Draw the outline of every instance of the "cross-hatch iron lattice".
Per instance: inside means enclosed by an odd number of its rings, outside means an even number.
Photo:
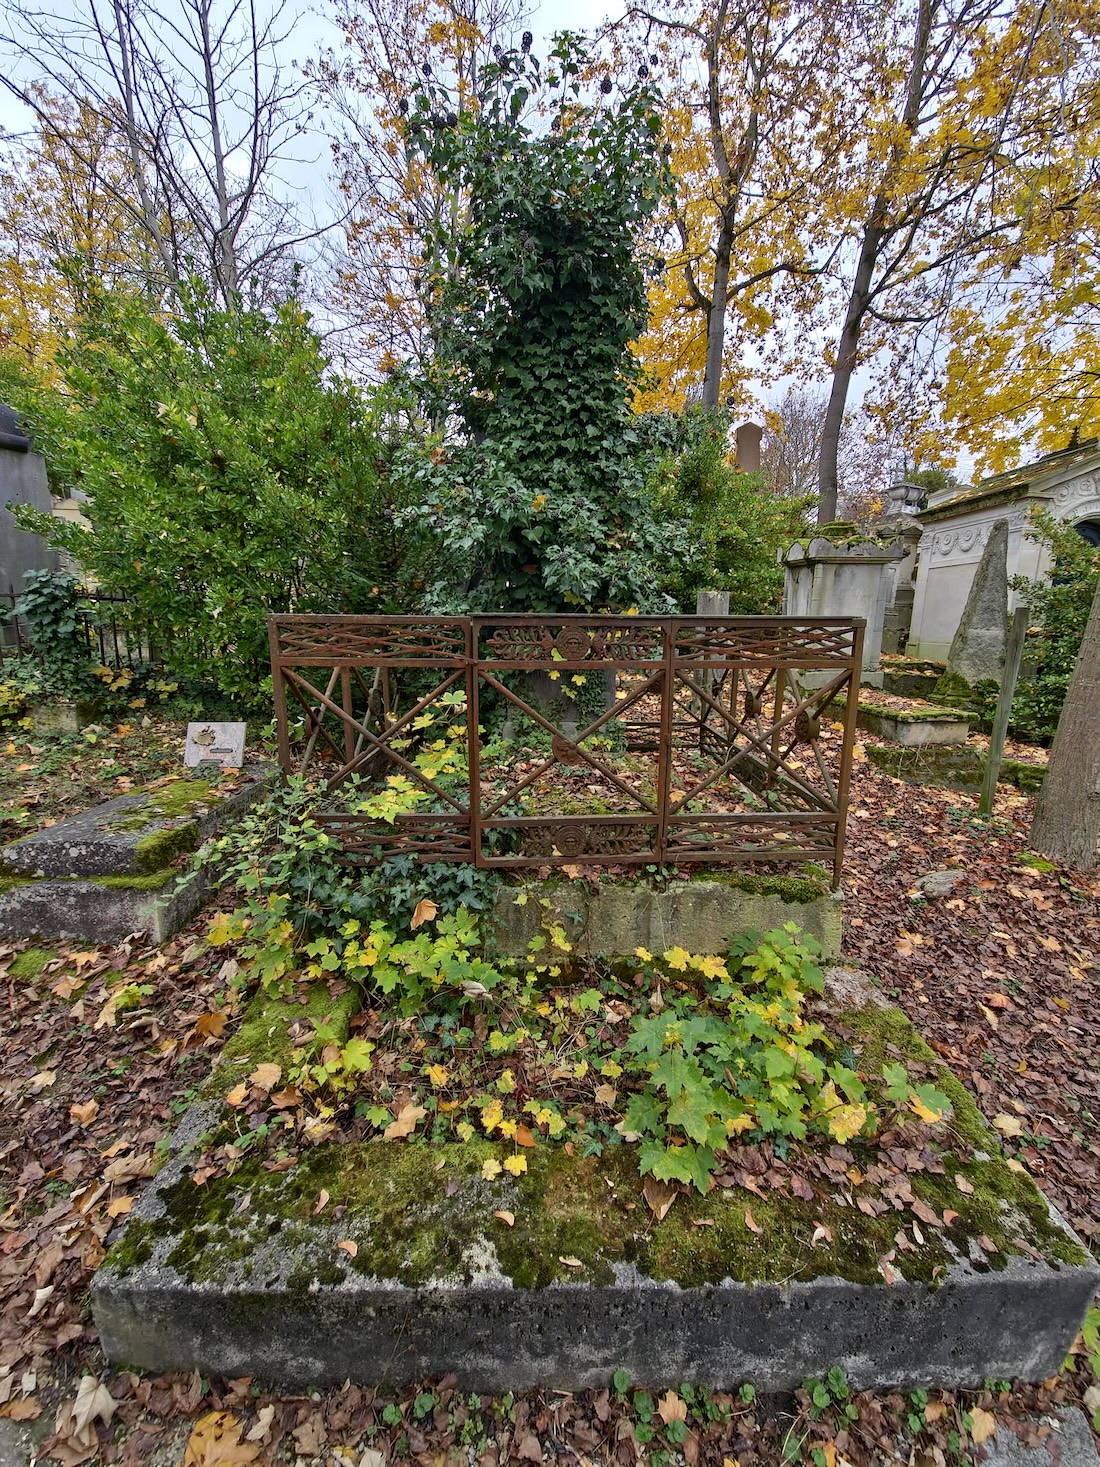
[[[407,853],[422,861],[463,861],[482,867],[537,867],[579,862],[593,865],[827,863],[840,881],[863,637],[863,621],[816,618],[583,616],[392,617],[287,615],[269,619],[281,767],[285,773],[310,772],[323,776],[329,793],[316,817],[339,841],[345,861],[365,863],[378,855]],[[388,807],[373,792],[388,791]]]

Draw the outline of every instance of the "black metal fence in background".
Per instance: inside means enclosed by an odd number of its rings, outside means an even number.
[[[79,614],[77,635],[86,647],[89,660],[108,667],[133,669],[157,660],[151,639],[146,631],[129,625],[123,608],[128,604],[124,596],[96,589],[78,588],[80,601],[88,604],[90,609]],[[19,599],[19,594],[10,583],[6,591],[0,591],[0,669],[7,658],[24,655],[33,650],[33,638],[23,618],[12,613]]]

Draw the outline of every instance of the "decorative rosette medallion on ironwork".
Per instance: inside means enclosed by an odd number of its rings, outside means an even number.
[[[575,626],[567,626],[560,631],[555,639],[554,646],[561,658],[566,661],[579,661],[587,657],[591,647],[591,634],[585,629]]]
[[[574,857],[585,853],[588,844],[586,831],[575,824],[562,823],[561,825],[554,825],[549,828],[550,839],[561,856]]]
[[[553,756],[558,763],[571,766],[578,766],[584,764],[586,760],[575,742],[569,739],[560,732],[555,732],[552,736],[551,744]]]

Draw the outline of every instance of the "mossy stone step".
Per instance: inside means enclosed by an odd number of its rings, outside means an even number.
[[[207,886],[200,880],[186,881],[172,863],[180,855],[194,850],[217,827],[239,816],[266,788],[266,772],[222,797],[210,781],[184,776],[118,797],[0,849],[0,937],[33,936],[111,943],[139,931],[160,942],[190,919],[206,900]]]
[[[179,854],[195,850],[204,838],[228,817],[241,811],[265,788],[262,782],[253,782],[226,796],[220,796],[211,781],[183,776],[121,796],[2,847],[0,858],[7,873],[38,878],[137,876],[163,870]]]

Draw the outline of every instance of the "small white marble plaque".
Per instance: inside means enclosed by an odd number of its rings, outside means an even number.
[[[213,762],[225,768],[240,768],[243,764],[247,723],[223,722],[193,722],[188,724],[184,759],[185,767],[194,767],[203,762]]]

